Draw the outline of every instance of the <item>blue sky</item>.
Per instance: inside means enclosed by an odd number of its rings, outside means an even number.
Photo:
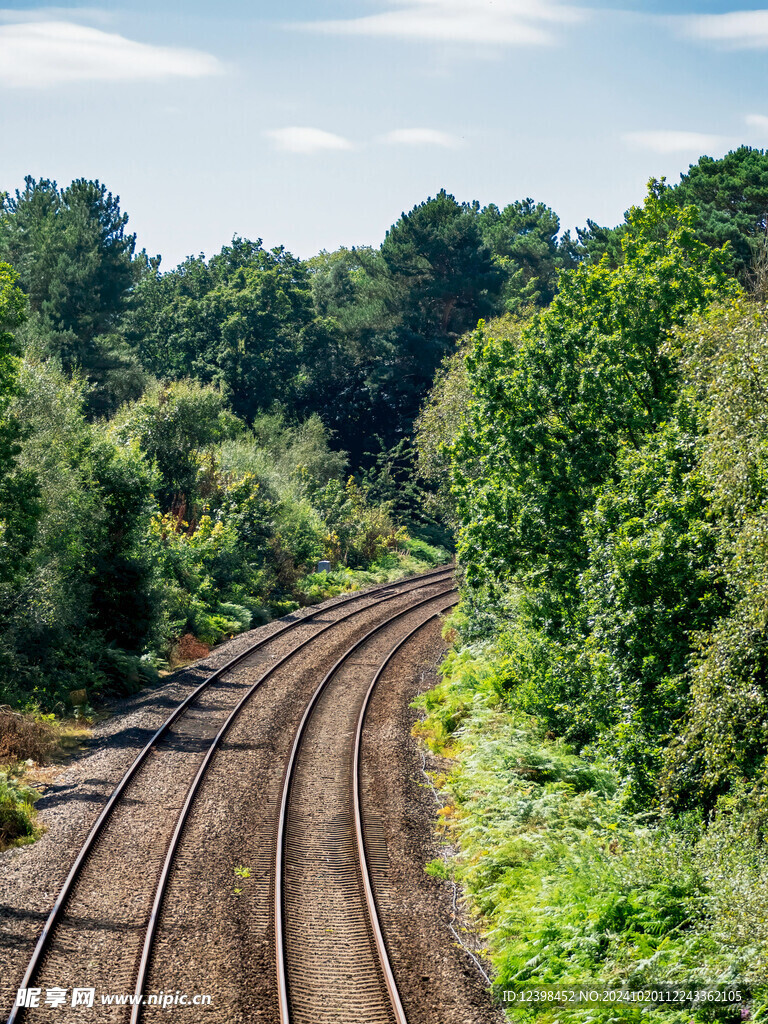
[[[342,245],[377,244],[399,213],[444,187],[458,198],[502,205],[528,195],[553,207],[564,227],[620,221],[625,208],[641,199],[648,177],[665,175],[672,181],[704,152],[717,156],[742,143],[768,148],[768,9],[742,0],[665,0],[580,3],[527,0],[287,0],[220,0],[218,6],[193,0],[134,0],[76,8],[7,3],[0,9],[0,190],[17,188],[26,173],[67,182],[75,177],[99,178],[118,195],[142,246],[161,255],[167,269],[190,253],[214,253],[236,233],[307,256]]]

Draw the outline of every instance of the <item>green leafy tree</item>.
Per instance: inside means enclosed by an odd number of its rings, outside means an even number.
[[[87,365],[89,348],[97,337],[106,333],[116,325],[128,294],[136,281],[141,262],[134,260],[136,235],[126,233],[127,215],[120,211],[119,202],[100,182],[78,179],[62,190],[55,182],[26,177],[24,189],[4,197],[0,206],[0,255],[17,269],[22,287],[29,297],[31,311],[39,315],[52,334],[53,354],[60,355],[66,368],[76,365]]]
[[[472,399],[467,360],[468,349],[473,337],[469,333],[460,343],[456,351],[445,357],[435,376],[434,383],[421,408],[415,426],[414,441],[418,473],[434,490],[423,495],[448,522],[455,523],[455,503],[451,488],[451,453],[453,444],[460,432]],[[519,315],[506,314],[489,322],[486,327],[489,336],[514,347],[518,344],[524,319]]]
[[[450,447],[460,428],[465,410],[471,398],[466,361],[466,351],[460,347],[456,352],[446,357],[438,370],[432,387],[419,413],[415,426],[414,442],[419,473],[435,488],[434,502],[444,514],[450,517],[453,511],[450,483]]]
[[[664,348],[674,329],[728,287],[723,253],[711,249],[695,237],[695,212],[678,210],[669,188],[653,181],[644,208],[634,208],[628,216],[629,229],[622,243],[623,261],[615,270],[605,261],[567,273],[551,306],[524,329],[519,345],[496,341],[479,331],[468,359],[471,386],[475,395],[465,427],[454,445],[455,489],[462,524],[460,548],[470,585],[523,578],[563,595],[573,591],[578,572],[583,569],[587,555],[581,518],[593,503],[597,489],[611,476],[621,444],[637,447],[671,415],[679,379],[674,362]]]
[[[675,420],[661,425],[640,450],[626,444],[618,455],[615,480],[600,488],[593,508],[584,517],[589,564],[579,580],[585,628],[584,652],[588,669],[581,677],[581,690],[571,707],[570,731],[590,737],[596,749],[607,756],[627,782],[626,802],[641,806],[657,803],[657,784],[665,749],[688,709],[691,688],[690,663],[695,637],[712,626],[725,605],[725,590],[717,559],[717,530],[709,505],[706,483],[700,472],[695,420],[683,415],[690,427],[686,430]]]
[[[3,606],[7,609],[16,589],[23,580],[31,543],[36,531],[39,512],[39,493],[35,474],[20,467],[18,461],[23,430],[12,404],[18,392],[18,344],[14,333],[22,326],[26,312],[26,303],[15,273],[9,265],[0,263],[0,585],[3,595]]]
[[[754,265],[764,246],[768,220],[768,152],[747,146],[742,146],[720,158],[704,156],[685,173],[680,175],[680,182],[671,189],[678,207],[695,206],[699,212],[696,233],[698,238],[716,249],[728,243],[730,270],[743,285],[755,285]],[[578,260],[596,263],[606,256],[611,266],[618,266],[622,259],[622,241],[628,229],[628,222],[612,227],[601,226],[590,220],[584,229],[578,229],[574,255]]]
[[[493,254],[496,263],[506,274],[501,296],[507,311],[513,312],[524,306],[547,306],[557,290],[557,273],[563,266],[563,256],[567,254],[567,247],[561,247],[558,237],[560,229],[559,218],[548,206],[528,198],[508,205],[501,211],[492,203],[480,212],[478,219],[483,240]]]
[[[194,374],[196,358],[204,356],[217,328],[216,324],[207,320],[203,312],[203,300],[216,284],[215,278],[201,255],[189,258],[172,271],[162,274],[158,266],[142,277],[132,295],[123,323],[122,331],[128,343],[136,352],[143,366],[161,379],[180,379]]]
[[[698,444],[701,473],[715,517],[718,567],[724,581],[727,603],[720,618],[696,634],[696,651],[692,666],[691,705],[682,728],[666,759],[665,796],[672,806],[709,805],[730,786],[748,784],[764,795],[768,781],[768,534],[764,512],[768,498],[768,324],[764,307],[741,300],[723,304],[693,323],[678,342],[686,380],[698,407],[702,428]]]
[[[237,238],[207,263],[202,257],[190,259],[168,274],[148,274],[137,288],[125,326],[125,336],[149,370],[161,378],[180,379],[188,377],[225,389],[234,412],[248,420],[278,403],[295,412],[309,406],[316,378],[333,370],[334,336],[330,326],[315,313],[308,268],[284,249],[264,250],[260,242]]]
[[[758,248],[768,228],[768,152],[743,145],[719,160],[704,156],[684,174],[673,192],[679,205],[695,205],[701,214],[697,232],[700,238],[715,248],[729,242],[735,275],[745,284],[749,281],[751,267]]]
[[[387,233],[378,253],[355,250],[360,266],[351,277],[364,315],[354,326],[355,364],[337,402],[346,411],[345,420],[333,425],[356,462],[382,445],[389,450],[410,434],[419,406],[441,361],[460,335],[477,323],[478,318],[493,311],[504,276],[481,237],[476,206],[460,204],[444,190],[402,215]]]
[[[110,426],[111,435],[121,444],[136,444],[160,473],[159,501],[164,511],[174,508],[182,520],[193,511],[191,506],[205,455],[224,440],[238,435],[243,429],[243,424],[229,410],[222,393],[215,388],[192,381],[180,381],[165,385],[156,385],[134,404],[125,407]]]
[[[127,682],[134,686],[145,677],[140,657],[154,637],[158,605],[154,563],[145,541],[151,516],[156,507],[152,493],[156,479],[136,445],[115,445],[102,426],[84,419],[86,383],[80,378],[69,379],[55,362],[38,362],[27,357],[22,365],[19,392],[14,401],[14,413],[28,426],[18,448],[19,469],[38,478],[38,518],[2,628],[8,654],[8,670],[1,683],[8,699],[37,701],[46,704],[66,702],[68,690],[85,686],[96,691],[123,691]]]
[[[626,221],[615,227],[602,226],[593,221],[588,219],[586,227],[576,229],[577,238],[573,246],[573,256],[577,262],[598,263],[605,258],[611,267],[617,267],[622,262],[622,240],[626,233],[628,225]]]
[[[0,197],[0,256],[16,268],[32,314],[25,336],[26,346],[40,357],[57,357],[67,372],[81,371],[92,386],[87,399],[91,416],[111,414],[124,400],[138,396],[147,379],[133,356],[115,334],[129,296],[138,279],[152,266],[145,253],[135,254],[136,237],[126,232],[127,215],[120,210],[119,200],[97,181],[78,179],[63,189],[51,180],[26,177],[24,190]]]
[[[438,347],[449,338],[456,338],[493,310],[493,300],[502,283],[502,275],[494,265],[490,251],[484,243],[475,207],[459,203],[443,189],[434,199],[430,198],[402,216],[388,232],[380,250],[391,289],[388,302],[395,305],[403,327],[413,336],[413,345],[423,350],[436,343]]]

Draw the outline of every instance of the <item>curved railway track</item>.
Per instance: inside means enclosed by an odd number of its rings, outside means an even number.
[[[280,1024],[408,1024],[380,926],[368,863],[359,777],[361,740],[366,713],[372,692],[387,667],[414,634],[457,602],[441,594],[423,599],[373,628],[338,659],[315,691],[299,727],[288,763],[279,816],[275,873],[275,935]],[[354,660],[366,652],[372,639],[399,620],[438,601],[439,605],[399,638],[380,663],[370,682]]]
[[[407,605],[380,622],[352,645],[325,678],[323,685],[373,637],[423,605],[440,600],[450,591],[451,568],[438,570],[397,585],[389,584],[351,595],[273,631],[215,671],[180,704],[145,745],[109,797],[79,853],[56,900],[19,987],[65,984],[79,966],[82,974],[72,983],[79,984],[93,957],[103,957],[104,949],[92,949],[96,934],[106,928],[108,941],[116,942],[115,961],[130,959],[135,991],[141,993],[146,982],[166,890],[181,836],[205,775],[230,728],[260,686],[277,673],[285,671],[294,658],[322,636],[334,637],[340,626],[353,627],[355,618],[365,618],[386,603],[405,599]],[[131,890],[116,923],[95,922],[87,891],[95,876],[111,863],[113,872],[122,866],[114,859],[126,851],[133,859],[133,874],[143,879],[144,889]],[[134,842],[132,819],[148,801],[137,798],[159,765],[165,762],[175,781],[175,791],[167,797],[168,807],[153,810],[166,832],[153,838],[143,818],[138,824],[150,837]],[[49,1017],[45,1010],[12,1007],[7,1024]],[[288,640],[314,626],[311,632],[278,658],[270,651],[288,633]],[[448,581],[449,587],[413,604],[410,593],[441,586]],[[127,991],[125,970],[106,991]],[[113,1010],[109,1019],[127,1020],[128,1009]],[[140,1020],[143,1012],[137,1004],[130,1013],[134,1024]],[[238,676],[263,668],[252,681]],[[138,930],[145,936],[131,957]],[[338,615],[336,610],[346,605],[360,605]],[[60,1020],[67,1015],[60,1010],[54,1014]]]

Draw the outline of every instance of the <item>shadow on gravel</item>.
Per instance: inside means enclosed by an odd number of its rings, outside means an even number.
[[[127,696],[109,703],[107,709],[111,716],[128,714],[147,709],[174,709],[185,696],[178,693],[174,696],[165,691],[171,688],[170,684],[192,691],[206,679],[212,670],[203,666],[199,668],[181,669],[163,679],[158,683],[143,689],[138,693]]]
[[[101,749],[118,750],[130,747],[140,749],[144,747],[149,740],[154,734],[156,730],[152,728],[140,727],[130,727],[119,731],[107,737],[100,738],[100,745]]]
[[[97,802],[104,802],[108,794],[113,787],[113,783],[102,780],[89,779],[77,784],[59,786],[53,785],[46,792],[35,804],[36,810],[42,810],[53,807],[65,802],[78,802],[82,803]],[[89,786],[100,786],[100,789],[92,789],[82,788]]]
[[[5,905],[0,905],[0,948],[18,944],[19,938],[18,931],[11,933],[6,933],[6,926],[13,921],[36,921],[43,925],[48,919],[48,911],[27,911]],[[131,935],[135,933],[135,925],[127,922],[116,922],[114,919],[74,915],[69,918],[78,931],[84,932],[106,930],[116,934],[122,933]]]
[[[6,927],[13,921],[33,921],[39,923],[41,927],[47,919],[48,911],[36,911],[12,907],[5,904],[0,904],[0,948],[6,947],[15,948],[19,940],[18,930],[9,932]]]

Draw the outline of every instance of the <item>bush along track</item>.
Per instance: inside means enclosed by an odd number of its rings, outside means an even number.
[[[65,721],[59,720],[55,715],[16,711],[8,706],[0,706],[0,851],[31,842],[38,838],[42,830],[37,820],[34,805],[41,792],[64,761],[81,748],[90,735],[90,721],[80,712],[77,717]]]
[[[17,846],[34,840],[38,834],[38,828],[35,821],[33,804],[39,794],[29,787],[24,785],[4,771],[0,771],[0,850],[13,846]]]
[[[705,828],[701,813],[691,812],[666,824],[649,815],[626,813],[620,775],[607,763],[578,756],[534,717],[517,709],[509,698],[510,665],[503,652],[489,643],[452,652],[443,666],[443,682],[417,701],[426,714],[415,730],[434,753],[454,759],[450,773],[437,780],[445,805],[439,813],[445,837],[456,851],[448,860],[448,872],[463,889],[495,969],[494,987],[501,1000],[505,990],[652,990],[660,988],[719,991],[727,1001],[682,1006],[666,1003],[657,1009],[668,1021],[765,1018],[768,1012],[768,857],[755,821],[746,817],[736,795]],[[639,1018],[649,1007],[590,1004],[586,1007],[544,1002],[506,1007],[510,1019],[578,1020]],[[446,873],[443,860],[428,866],[436,874]],[[737,1005],[728,1002],[736,991],[742,996]]]
[[[444,783],[446,826],[458,852],[451,863],[487,938],[500,993],[525,987],[635,991],[635,1001],[573,1003],[548,997],[535,1003],[506,1003],[511,1018],[633,1019],[651,1011],[679,1022],[768,1018],[768,519],[768,327],[763,253],[756,252],[756,288],[750,296],[728,273],[729,248],[709,248],[696,235],[697,209],[679,209],[664,182],[652,182],[643,208],[632,208],[614,254],[561,275],[558,293],[545,311],[513,323],[482,325],[468,342],[463,373],[448,364],[438,387],[462,395],[460,416],[425,415],[421,451],[444,467],[451,486],[441,496],[455,516],[462,600],[453,621],[457,639],[439,687],[423,699],[425,739],[457,760]],[[659,1004],[643,993],[672,990]]]

